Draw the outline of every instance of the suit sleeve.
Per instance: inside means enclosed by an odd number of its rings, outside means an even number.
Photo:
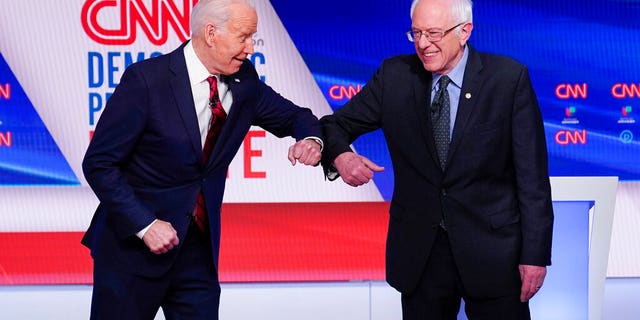
[[[148,225],[155,219],[155,215],[138,200],[133,189],[128,183],[122,171],[122,167],[134,148],[145,126],[148,102],[146,98],[147,91],[142,77],[136,73],[134,68],[128,68],[124,73],[118,86],[109,100],[98,122],[93,136],[83,160],[82,168],[86,179],[112,221],[118,235],[123,238],[133,235]]]
[[[256,114],[252,124],[259,126],[280,138],[288,136],[292,137],[297,141],[309,137],[317,137],[324,141],[318,119],[309,108],[301,107],[295,104],[282,96],[265,83],[260,81],[254,66],[247,59],[239,73],[247,73],[249,78],[256,83],[255,101]]]
[[[332,164],[335,158],[342,153],[353,151],[350,146],[357,138],[363,134],[376,130],[381,126],[382,103],[383,93],[384,64],[366,84],[359,93],[354,96],[350,101],[330,115],[324,116],[320,121],[326,141],[322,159],[322,164],[329,179],[333,180],[338,177],[337,172]]]
[[[542,117],[535,94],[530,81],[527,69],[523,68],[518,80],[513,115],[513,127],[512,132],[518,201],[521,214],[522,235],[523,241],[520,262],[522,264],[545,266],[551,264],[551,250],[553,215],[548,167],[547,147]]]
[[[263,128],[278,137],[292,136],[296,141],[312,136],[322,138],[322,134],[318,120],[311,110],[307,108],[298,106],[289,100],[283,97],[268,86],[260,82],[258,85],[258,115],[255,124]]]

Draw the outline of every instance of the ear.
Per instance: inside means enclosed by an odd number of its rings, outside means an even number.
[[[204,37],[206,42],[209,46],[213,46],[214,42],[214,37],[216,33],[217,30],[214,24],[210,23],[207,23],[204,28]]]
[[[471,23],[465,23],[462,27],[460,31],[459,37],[460,43],[461,45],[465,45],[469,38],[470,38],[471,32],[473,28],[473,24]]]

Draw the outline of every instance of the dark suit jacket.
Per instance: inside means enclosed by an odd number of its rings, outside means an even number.
[[[553,219],[545,137],[540,111],[526,68],[512,59],[477,52],[470,47],[456,119],[445,172],[440,169],[433,136],[429,110],[431,73],[426,71],[416,55],[401,55],[386,60],[368,83],[351,101],[331,115],[321,118],[325,139],[323,163],[326,169],[341,152],[350,151],[349,144],[363,133],[381,128],[388,146],[394,170],[394,190],[391,202],[386,255],[387,281],[400,292],[409,293],[415,288],[430,252],[441,217],[445,217],[451,246],[463,283],[470,294],[480,296],[496,296],[520,292],[520,281],[517,264],[549,265]]]
[[[96,128],[83,162],[84,175],[101,202],[82,241],[90,249],[95,262],[113,266],[132,273],[148,276],[157,276],[169,269],[180,247],[160,255],[153,254],[135,234],[157,218],[170,222],[177,231],[180,241],[184,240],[199,191],[203,188],[209,221],[214,260],[217,266],[220,238],[220,210],[228,167],[251,126],[257,125],[279,137],[291,136],[298,140],[310,136],[322,137],[318,120],[309,109],[297,107],[260,81],[253,65],[247,59],[238,72],[225,78],[233,95],[233,104],[208,163],[203,166],[201,139],[183,52],[184,45],[171,53],[131,65],[124,73],[118,86],[109,100]]]

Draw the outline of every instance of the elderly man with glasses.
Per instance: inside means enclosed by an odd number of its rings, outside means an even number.
[[[327,177],[335,180],[339,175],[348,185],[359,186],[371,180],[375,172],[383,169],[365,157],[353,152],[349,146],[360,135],[378,129],[383,130],[393,164],[395,185],[390,207],[386,257],[387,281],[402,294],[403,320],[456,319],[463,298],[467,315],[471,320],[530,319],[528,301],[542,286],[550,262],[553,218],[545,136],[541,114],[526,66],[510,58],[476,51],[468,42],[473,28],[471,0],[415,0],[411,7],[412,26],[406,37],[414,44],[416,53],[387,58],[364,88],[341,109],[321,119],[325,140],[323,163]]]

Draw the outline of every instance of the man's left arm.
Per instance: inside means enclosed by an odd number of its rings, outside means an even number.
[[[520,71],[515,97],[512,124],[512,136],[515,168],[516,172],[516,186],[521,216],[522,236],[522,244],[520,260],[520,272],[522,283],[521,300],[526,301],[534,295],[542,284],[546,273],[546,266],[551,264],[551,248],[553,221],[553,214],[550,184],[548,170],[548,159],[544,128],[541,112],[526,68],[524,66]]]
[[[314,115],[310,109],[298,106],[293,103],[276,92],[264,83],[260,82],[258,86],[257,98],[258,102],[258,125],[278,137],[292,136],[296,141],[289,149],[288,156],[289,161],[294,165],[298,162],[308,165],[317,165],[321,158],[321,153],[323,146],[322,133],[318,118]]]

